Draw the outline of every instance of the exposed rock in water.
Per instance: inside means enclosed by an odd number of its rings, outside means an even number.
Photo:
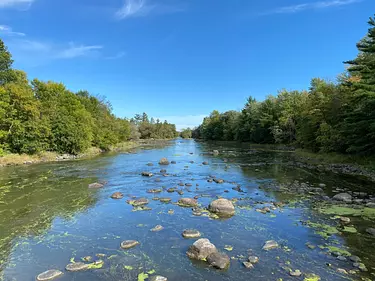
[[[86,270],[89,268],[89,265],[82,262],[74,262],[76,263],[71,263],[66,266],[65,268],[67,271],[71,271],[73,272],[77,271]]]
[[[248,259],[249,262],[253,264],[258,263],[259,259],[257,256],[250,256]]]
[[[151,189],[147,190],[147,193],[160,193],[163,191],[160,189]]]
[[[348,274],[348,273],[345,269],[339,268],[338,267],[336,271],[341,274]]]
[[[208,179],[207,182],[212,183],[214,181],[212,179]]]
[[[202,162],[203,165],[208,165],[210,164],[206,161]]]
[[[351,220],[349,219],[351,218],[345,217],[340,217],[340,222],[343,224],[349,224]]]
[[[151,229],[152,232],[156,232],[160,231],[164,229],[164,227],[160,225],[156,225],[155,227]]]
[[[159,165],[169,165],[170,163],[167,158],[163,158],[159,160]]]
[[[160,173],[164,174],[168,171],[166,169],[162,169],[161,168]]]
[[[369,228],[365,230],[367,231],[366,232],[372,235],[373,236],[375,236],[375,228]]]
[[[164,203],[168,203],[171,202],[171,198],[170,198],[164,197],[166,198],[160,198],[160,202]]]
[[[45,281],[54,279],[64,274],[59,270],[51,269],[39,274],[36,278],[39,281]]]
[[[88,185],[88,188],[92,189],[96,189],[103,188],[104,186],[104,184],[100,183],[95,182],[97,183],[92,183]]]
[[[349,258],[352,262],[356,262],[357,263],[361,261],[361,259],[357,256],[350,256]]]
[[[346,193],[340,193],[333,196],[333,200],[341,201],[346,202],[351,202],[352,200],[352,196],[350,194]]]
[[[214,252],[207,256],[207,262],[212,266],[219,269],[226,269],[230,264],[230,259],[226,254],[217,252]]]
[[[171,164],[176,164],[176,161],[171,161]]]
[[[184,186],[184,183],[181,182],[177,185],[181,186]]]
[[[190,187],[193,185],[190,183],[185,183],[185,186]]]
[[[302,272],[301,271],[297,269],[298,270],[290,270],[289,274],[294,277],[298,277],[302,275]]]
[[[141,199],[134,200],[130,200],[129,203],[134,206],[140,206],[145,205],[149,203],[149,200],[145,198],[139,198]]]
[[[150,172],[142,172],[141,175],[145,177],[151,177],[154,175]]]
[[[233,203],[227,199],[221,198],[222,199],[218,199],[211,202],[209,206],[209,211],[210,211],[220,216],[231,216],[235,214],[235,209]]]
[[[153,163],[149,162],[148,164],[147,162],[147,166],[153,166]]]
[[[223,181],[225,180],[221,179],[214,178],[213,180],[214,182],[220,184],[225,182]]]
[[[120,192],[116,192],[112,194],[111,197],[113,199],[121,199],[125,196]]]
[[[219,151],[217,150],[213,150],[213,155],[219,155]]]
[[[178,204],[179,206],[186,207],[194,207],[198,205],[197,200],[190,198],[181,198],[180,200],[179,198]]]
[[[162,276],[153,276],[148,279],[150,281],[167,281],[167,278]]]
[[[203,260],[207,258],[210,254],[217,252],[216,246],[212,244],[208,239],[202,238],[196,241],[195,241],[193,245],[191,246],[187,252],[187,256],[192,259]]]
[[[138,241],[134,240],[126,240],[122,242],[121,243],[121,248],[124,249],[129,249],[134,247],[138,245],[139,243]]]
[[[243,265],[248,269],[253,269],[254,267],[254,265],[250,262],[243,262]]]
[[[182,236],[185,238],[197,238],[201,236],[200,232],[197,230],[191,229],[187,229],[183,231]]]
[[[371,208],[375,208],[375,203],[374,202],[370,202],[366,204],[366,207]]]
[[[168,193],[172,193],[176,191],[176,188],[168,188],[167,191]]]
[[[134,206],[132,210],[132,212],[141,211],[149,211],[153,209],[144,205],[141,206]]]
[[[268,240],[270,241],[266,241],[265,245],[263,246],[263,250],[269,250],[274,249],[279,247],[279,246],[277,242],[273,240]]]

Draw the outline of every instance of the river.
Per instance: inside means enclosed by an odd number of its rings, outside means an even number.
[[[55,280],[141,280],[145,276],[160,275],[175,280],[320,280],[345,280],[375,280],[375,237],[365,232],[368,227],[375,227],[373,212],[366,216],[348,216],[352,221],[344,228],[332,213],[319,211],[325,195],[331,197],[340,190],[351,192],[366,192],[362,197],[369,198],[375,194],[372,183],[353,177],[298,168],[290,164],[292,152],[256,150],[232,145],[217,145],[177,139],[162,147],[140,148],[131,153],[109,154],[86,160],[8,167],[0,168],[0,280],[34,280],[38,274],[50,269],[62,270],[63,274]],[[214,269],[204,261],[190,260],[185,253],[196,239],[184,239],[181,234],[186,229],[196,229],[222,252],[230,257],[230,267],[225,270]],[[219,196],[234,200],[236,213],[232,218],[218,219],[203,212],[202,216],[193,215],[192,209],[173,204],[183,197],[192,198],[199,195],[198,202],[203,209]],[[81,261],[88,256],[104,262],[101,267],[77,272],[69,272],[64,269],[68,263]],[[127,199],[148,197],[150,210],[134,211],[132,205],[127,203]],[[351,255],[358,256],[367,268],[366,272],[358,270],[350,259]],[[140,245],[127,250],[120,249],[122,240],[138,240]],[[259,257],[259,261],[251,270],[242,265],[250,255]],[[267,240],[273,240],[280,244],[278,248],[267,251],[261,249]],[[157,163],[163,156],[177,163],[162,167]],[[94,182],[107,182],[102,189],[89,189],[88,185]],[[124,198],[117,201],[109,197],[115,192],[123,192]],[[171,197],[172,203],[163,203],[153,197]],[[224,179],[224,183],[207,182],[211,176]],[[166,192],[172,187],[182,190],[184,194]],[[153,172],[153,177],[141,177],[143,171]],[[164,228],[157,232],[149,231],[158,224]],[[148,193],[148,189],[163,189],[157,194]],[[299,277],[290,276],[296,269],[302,273]],[[272,206],[270,212],[261,213],[265,206]],[[179,183],[191,183],[191,186],[178,186]],[[166,169],[168,174],[163,176],[160,169]],[[211,154],[217,148],[219,155]],[[201,165],[205,160],[210,165]],[[278,205],[271,202],[283,202]]]

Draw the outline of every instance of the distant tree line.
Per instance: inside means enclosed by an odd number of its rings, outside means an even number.
[[[356,58],[344,63],[348,66],[345,74],[340,75],[337,82],[331,82],[316,78],[312,79],[310,89],[303,91],[292,91],[282,90],[275,96],[268,96],[264,101],[260,102],[250,97],[241,112],[231,111],[220,113],[215,110],[206,118],[200,126],[193,131],[193,137],[208,140],[243,141],[257,143],[272,144],[276,143],[285,144],[293,144],[317,152],[336,152],[352,154],[375,155],[375,19],[371,17],[368,23],[370,27],[367,34],[357,45],[359,52]]]
[[[180,132],[180,137],[186,139],[192,138],[192,129],[188,128],[184,129]]]
[[[37,79],[29,82],[25,72],[12,68],[13,58],[1,39],[0,41],[0,156],[6,152],[31,154],[43,151],[55,151],[61,153],[68,153],[77,154],[93,146],[106,150],[118,143],[134,139],[160,138],[164,139],[177,137],[175,125],[166,122],[161,123],[148,120],[147,113],[129,120],[116,117],[112,112],[111,104],[104,98],[92,95],[86,91],[71,92],[62,83],[50,82],[44,82]]]

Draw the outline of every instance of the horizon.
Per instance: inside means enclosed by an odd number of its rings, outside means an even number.
[[[53,3],[46,0],[0,0],[0,35],[13,55],[14,67],[26,71],[29,79],[36,78],[61,82],[73,91],[86,90],[92,94],[104,96],[110,101],[117,116],[130,118],[139,113],[146,112],[149,116],[176,124],[178,130],[196,126],[215,109],[221,112],[229,110],[240,110],[250,95],[261,101],[269,94],[276,95],[280,89],[300,90],[308,88],[311,79],[315,77],[333,80],[346,69],[343,62],[354,58],[357,54],[356,43],[367,33],[367,20],[371,15],[371,0],[344,0],[306,1],[288,0],[281,4],[276,1],[249,1],[239,0],[229,6],[226,1],[151,0],[85,0],[78,2],[71,0]]]

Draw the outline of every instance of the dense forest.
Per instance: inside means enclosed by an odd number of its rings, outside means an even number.
[[[317,78],[312,79],[310,89],[303,91],[294,91],[282,90],[275,96],[270,95],[264,101],[260,102],[250,97],[241,112],[231,111],[220,113],[215,110],[206,118],[200,126],[193,131],[193,137],[208,140],[240,141],[267,144],[292,144],[316,152],[335,152],[351,154],[374,155],[375,151],[375,19],[371,17],[368,23],[370,27],[367,34],[357,45],[359,53],[355,59],[344,62],[347,67],[346,73],[340,75],[336,82],[327,81]]]
[[[112,112],[111,104],[104,98],[92,95],[86,91],[71,92],[62,83],[50,82],[45,82],[35,79],[30,82],[24,72],[12,68],[13,61],[10,52],[0,39],[0,156],[8,152],[33,154],[43,151],[52,151],[75,154],[82,152],[93,146],[106,150],[112,146],[128,140],[155,138],[160,139],[173,138],[178,136],[175,125],[165,122],[150,120],[146,113],[136,116],[129,120],[116,117]]]

